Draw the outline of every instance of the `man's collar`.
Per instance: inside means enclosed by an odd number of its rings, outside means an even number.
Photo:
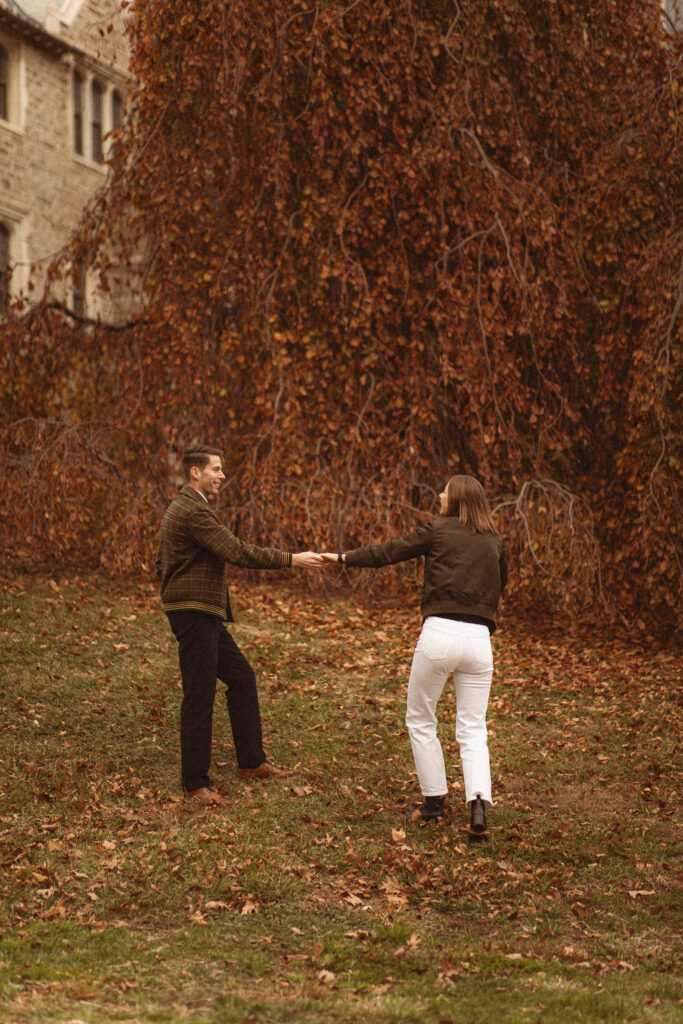
[[[205,495],[201,491],[189,484],[183,484],[182,490],[190,494],[195,495],[202,499],[207,505],[209,504],[208,500]]]

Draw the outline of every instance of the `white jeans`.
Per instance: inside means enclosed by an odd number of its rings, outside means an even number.
[[[444,795],[448,792],[443,753],[437,734],[436,706],[448,677],[453,671],[456,697],[456,739],[459,745],[465,788],[465,799],[468,803],[479,795],[489,806],[491,802],[491,779],[487,740],[486,713],[493,671],[493,662],[488,628],[484,625],[455,621],[432,616],[426,619],[414,653],[408,688],[406,722],[422,794],[426,796]]]

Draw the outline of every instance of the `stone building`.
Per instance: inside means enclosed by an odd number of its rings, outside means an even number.
[[[119,126],[124,112],[128,55],[121,4],[115,0],[0,0],[0,270],[3,283],[0,301],[7,303],[7,290],[12,296],[27,295],[29,276],[37,294],[41,291],[47,265],[68,243],[90,197],[106,182],[107,169],[102,161],[107,149],[107,133]],[[85,267],[60,295],[77,315],[98,315],[103,311],[93,292]]]
[[[662,0],[662,5],[666,30],[670,32],[679,31],[683,31],[683,0]]]

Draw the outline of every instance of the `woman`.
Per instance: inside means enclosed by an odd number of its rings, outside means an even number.
[[[414,653],[408,688],[406,722],[423,799],[421,807],[404,812],[414,821],[443,818],[447,787],[443,754],[437,735],[436,706],[450,672],[454,675],[457,707],[456,738],[460,748],[466,801],[470,808],[470,830],[479,835],[487,830],[486,807],[491,805],[491,783],[486,724],[486,712],[493,671],[490,635],[496,628],[498,603],[507,579],[507,565],[501,540],[492,521],[489,505],[481,484],[469,475],[452,476],[440,496],[440,517],[427,525],[398,539],[337,554],[326,553],[325,558],[351,566],[378,568],[425,555],[425,565],[421,608],[424,625]]]

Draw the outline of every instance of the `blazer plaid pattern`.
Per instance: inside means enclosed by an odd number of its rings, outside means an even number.
[[[193,488],[185,485],[167,509],[162,519],[161,538],[156,558],[157,573],[161,580],[161,598],[164,611],[195,610],[218,616],[232,622],[225,568],[226,563],[246,568],[275,569],[291,567],[292,553],[243,543],[222,524],[203,496]]]

